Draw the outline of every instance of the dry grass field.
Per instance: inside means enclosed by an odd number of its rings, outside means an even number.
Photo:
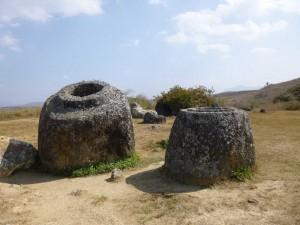
[[[246,182],[240,182],[226,181],[207,188],[183,185],[161,176],[159,169],[163,162],[164,150],[157,146],[157,142],[168,137],[174,118],[169,118],[166,125],[150,125],[140,124],[141,120],[135,120],[136,150],[141,157],[142,161],[141,165],[137,168],[125,171],[125,178],[123,182],[116,183],[106,182],[109,174],[80,178],[69,178],[57,177],[32,171],[18,172],[7,178],[0,179],[0,225],[8,224],[13,225],[94,225],[98,224],[105,225],[194,225],[262,225],[266,224],[295,225],[300,224],[300,112],[277,111],[264,114],[260,113],[250,113],[257,151],[257,170],[253,179]],[[37,134],[38,118],[33,116],[20,116],[8,119],[0,111],[0,135],[13,137],[37,144]]]

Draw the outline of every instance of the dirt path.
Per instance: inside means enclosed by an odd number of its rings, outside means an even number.
[[[161,164],[154,164],[143,170],[126,172],[124,181],[117,183],[106,182],[109,174],[91,177],[71,179],[54,177],[30,172],[21,172],[10,178],[0,180],[0,211],[0,224],[57,225],[95,225],[101,224],[105,225],[164,224],[207,224],[211,225],[236,224],[254,225],[259,224],[300,224],[299,216],[292,218],[290,210],[297,203],[295,197],[299,197],[300,181],[291,181],[287,182],[267,180],[261,182],[239,183],[232,183],[226,182],[207,189],[199,189],[198,187],[182,185],[163,178],[159,171]]]

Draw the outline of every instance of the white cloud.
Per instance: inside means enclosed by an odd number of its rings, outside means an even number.
[[[214,44],[207,44],[203,45],[199,44],[199,47],[198,45],[197,49],[199,52],[204,54],[207,53],[207,52],[212,50],[224,53],[229,53],[231,51],[231,47],[230,46],[225,44],[216,43]]]
[[[126,44],[122,44],[121,47],[139,47],[141,43],[141,40],[137,39],[133,39],[135,40],[128,41],[130,42]]]
[[[5,34],[1,36],[0,37],[0,47],[5,48],[7,48],[14,51],[19,51],[21,50],[19,46],[19,40],[12,35],[13,34],[8,33],[6,34]]]
[[[271,19],[270,14],[275,12],[288,13],[300,13],[300,0],[224,0],[213,9],[208,9],[196,11],[185,12],[174,17],[177,31],[173,34],[166,35],[165,39],[168,43],[179,44],[185,44],[189,43],[195,45],[200,53],[205,53],[211,50],[228,53],[230,51],[232,43],[237,40],[242,41],[254,41],[271,33],[285,29],[288,24],[286,20],[282,19]]]
[[[167,5],[167,1],[165,0],[148,0],[148,3],[151,5],[162,5],[166,6]]]
[[[0,0],[0,23],[10,23],[15,20],[22,19],[44,22],[48,20],[52,17],[56,15],[60,15],[66,17],[76,16],[80,14],[93,15],[102,14],[102,0]]]
[[[138,39],[136,39],[132,41],[132,46],[137,47],[140,45],[141,41]]]
[[[251,50],[252,53],[257,54],[273,54],[277,52],[277,50],[273,48],[259,47],[257,48],[255,48]]]

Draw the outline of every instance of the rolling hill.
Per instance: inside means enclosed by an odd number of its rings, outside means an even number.
[[[229,92],[225,92],[217,94],[215,96],[219,97],[224,100],[226,106],[239,107],[237,108],[250,107],[266,107],[272,104],[273,103],[273,99],[279,95],[285,92],[289,89],[295,86],[300,85],[300,78],[276,84],[271,84],[262,88],[263,89],[246,91]]]

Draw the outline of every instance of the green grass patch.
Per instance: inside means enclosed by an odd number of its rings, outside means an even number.
[[[239,168],[231,173],[231,178],[237,181],[243,182],[248,179],[249,180],[251,179],[253,175],[252,170],[250,167],[241,167]]]
[[[83,168],[77,169],[71,172],[71,176],[74,177],[80,177],[94,175],[110,172],[115,168],[121,169],[122,170],[124,169],[136,167],[140,161],[140,159],[138,155],[135,154],[130,157],[125,159],[112,162],[92,164],[88,166]]]
[[[162,148],[163,149],[167,149],[169,143],[169,139],[165,139],[163,140],[162,140],[156,143],[156,146]]]

